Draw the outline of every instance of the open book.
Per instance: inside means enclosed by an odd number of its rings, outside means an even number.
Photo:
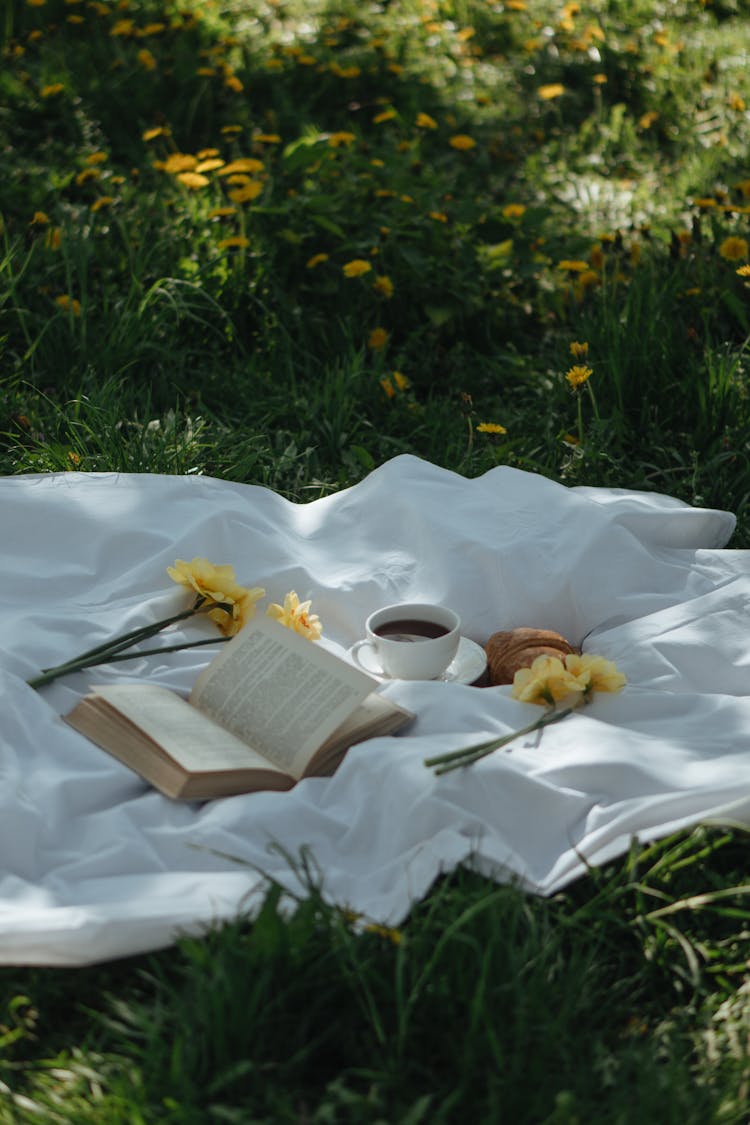
[[[288,790],[302,777],[332,775],[350,746],[368,738],[392,733],[414,716],[376,692],[379,682],[322,647],[264,616],[248,623],[216,656],[198,678],[189,699],[156,685],[127,683],[96,687],[65,716],[68,723],[134,770],[169,797],[200,800],[263,789]]]

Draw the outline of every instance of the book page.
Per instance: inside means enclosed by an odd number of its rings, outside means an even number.
[[[214,659],[197,681],[190,698],[193,705],[248,743],[278,767],[296,778],[300,778],[311,755],[378,684],[374,679],[321,647],[267,617],[258,617],[249,623]]]
[[[226,770],[268,769],[274,766],[235,736],[200,713],[183,698],[170,690],[155,685],[122,684],[92,687],[92,692],[107,702],[161,747],[188,772]]]

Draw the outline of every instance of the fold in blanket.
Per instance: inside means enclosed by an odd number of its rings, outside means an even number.
[[[566,488],[535,475],[500,467],[472,481],[411,457],[398,457],[347,490],[300,506],[262,488],[197,477],[69,473],[0,479],[4,540],[0,571],[2,634],[0,663],[0,963],[77,965],[155,949],[258,906],[270,877],[297,894],[306,891],[291,861],[306,853],[326,898],[388,925],[400,922],[438,875],[462,863],[540,894],[554,893],[587,870],[626,851],[633,837],[653,838],[713,817],[750,825],[750,652],[750,557],[725,548],[735,525],[731,513],[694,509],[670,497],[616,490]],[[423,759],[524,726],[531,712],[504,687],[485,689],[444,682],[388,682],[383,691],[418,716],[403,734],[354,746],[333,778],[305,780],[288,793],[257,793],[200,804],[171,802],[60,720],[91,684],[143,679],[186,692],[219,645],[90,669],[33,692],[26,679],[114,635],[178,610],[183,596],[165,574],[176,559],[196,556],[234,565],[239,583],[266,587],[269,602],[294,589],[321,616],[326,644],[341,655],[362,635],[366,616],[381,605],[402,600],[443,602],[461,614],[464,635],[482,644],[492,631],[524,625],[555,629],[583,648],[614,660],[629,679],[626,688],[468,768],[436,778]],[[208,636],[207,626],[188,621],[176,629],[175,641]]]

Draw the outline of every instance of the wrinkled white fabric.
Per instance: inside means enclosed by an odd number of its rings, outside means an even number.
[[[388,462],[350,489],[299,506],[263,488],[198,477],[101,474],[32,475],[0,480],[3,544],[0,569],[0,963],[76,965],[152,950],[259,905],[268,876],[297,894],[306,888],[294,870],[303,854],[326,898],[386,924],[399,923],[440,873],[469,862],[488,876],[543,894],[553,893],[587,870],[626,851],[634,837],[648,839],[712,818],[750,825],[750,559],[747,552],[724,549],[735,526],[731,513],[693,509],[670,496],[565,486],[503,466],[471,481],[407,455]],[[512,699],[508,688],[479,689],[456,683],[389,683],[383,690],[418,715],[406,732],[354,746],[333,779],[306,779],[289,793],[257,793],[200,804],[171,802],[60,720],[91,683],[135,678],[186,691],[217,648],[212,646],[88,670],[34,692],[25,681],[40,671],[129,628],[182,609],[186,594],[166,577],[166,566],[197,555],[234,566],[239,582],[266,587],[269,602],[294,589],[321,616],[328,645],[341,654],[362,635],[365,617],[380,605],[402,600],[441,601],[460,612],[464,634],[481,643],[497,628],[546,626],[617,662],[628,678],[627,688],[471,767],[435,778],[423,758],[519,728],[537,711]],[[176,629],[175,640],[210,636],[211,624],[190,622]]]

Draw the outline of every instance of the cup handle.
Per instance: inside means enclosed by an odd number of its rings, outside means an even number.
[[[349,653],[354,663],[363,671],[368,671],[362,664],[359,658],[358,654],[361,648],[365,646],[371,647],[371,643],[368,638],[363,638],[358,641],[350,648]]]

